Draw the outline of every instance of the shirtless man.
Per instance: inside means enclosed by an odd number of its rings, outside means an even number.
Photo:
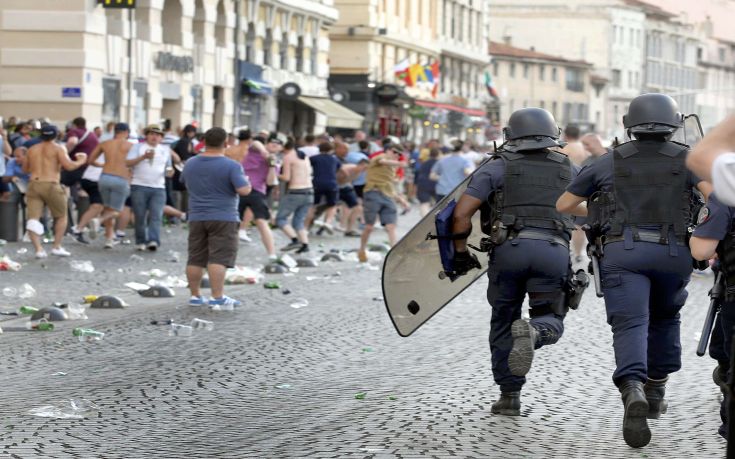
[[[136,160],[127,161],[127,155],[133,144],[128,141],[129,131],[128,125],[124,123],[118,123],[115,127],[114,138],[96,146],[89,159],[89,164],[103,168],[98,184],[104,207],[101,219],[101,223],[105,226],[106,243],[104,248],[111,248],[115,246],[114,219],[118,217],[124,206],[130,191],[129,179],[130,175],[129,168],[140,161],[153,158],[154,153],[149,151]],[[106,161],[101,165],[96,159],[103,153]]]
[[[314,192],[312,186],[312,168],[311,163],[305,152],[295,149],[294,141],[290,138],[284,147],[284,155],[279,180],[287,184],[286,192],[281,199],[276,219],[277,226],[290,238],[291,242],[281,250],[286,251],[296,249],[299,254],[308,252],[308,232],[305,227],[305,220],[314,200]],[[290,225],[288,219],[293,215]]]
[[[40,259],[48,257],[41,244],[40,237],[43,233],[43,227],[40,220],[45,204],[54,218],[54,243],[51,253],[56,256],[67,257],[71,254],[60,245],[67,226],[67,197],[64,189],[60,184],[60,173],[62,167],[69,172],[85,165],[88,157],[85,153],[77,153],[75,161],[70,160],[65,149],[54,142],[58,135],[58,129],[52,125],[47,125],[40,130],[42,142],[31,147],[28,151],[26,159],[23,163],[23,172],[31,174],[26,196],[27,200],[28,216],[27,229],[35,249],[35,256]]]
[[[572,163],[580,168],[590,155],[580,140],[580,131],[578,127],[569,125],[564,129],[564,141],[568,143],[562,150],[569,158]],[[578,228],[572,232],[572,246],[573,256],[572,260],[575,270],[579,264],[584,262],[583,252],[585,249],[587,241],[584,232]]]
[[[252,142],[252,135],[249,129],[241,129],[237,135],[238,142],[237,144],[226,148],[225,152],[225,156],[239,163],[241,163],[248,151]]]

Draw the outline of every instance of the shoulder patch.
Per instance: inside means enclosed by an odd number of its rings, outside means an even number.
[[[697,220],[697,225],[700,225],[704,223],[708,220],[710,213],[709,208],[705,206],[703,207],[702,207],[699,213]]]

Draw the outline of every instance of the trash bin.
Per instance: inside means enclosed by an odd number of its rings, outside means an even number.
[[[18,242],[18,227],[19,223],[18,200],[14,196],[9,200],[0,202],[0,239],[12,242]]]

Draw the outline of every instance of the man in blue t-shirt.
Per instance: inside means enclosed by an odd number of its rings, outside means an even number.
[[[216,127],[204,133],[205,152],[188,160],[181,176],[181,180],[188,188],[188,218],[189,224],[187,277],[192,297],[188,303],[193,306],[205,305],[205,300],[200,293],[200,287],[205,268],[208,270],[212,295],[207,304],[212,307],[228,307],[240,306],[241,302],[224,295],[223,290],[226,269],[235,266],[237,256],[239,219],[238,210],[238,195],[244,196],[250,193],[251,186],[240,164],[224,156],[225,142],[228,135],[224,129]]]
[[[467,176],[471,174],[474,168],[472,162],[462,156],[462,152],[463,142],[458,140],[453,143],[453,150],[451,154],[439,160],[433,167],[431,171],[430,178],[437,182],[435,190],[437,202],[439,201],[446,195],[452,192]]]
[[[339,189],[337,179],[337,173],[341,167],[341,163],[334,154],[334,145],[329,142],[324,142],[319,145],[319,154],[310,157],[313,174],[312,182],[314,190],[314,202],[315,206],[307,219],[307,227],[310,227],[313,222],[322,212],[326,212],[323,228],[331,234],[332,232],[332,222],[336,213],[336,207],[339,196]]]

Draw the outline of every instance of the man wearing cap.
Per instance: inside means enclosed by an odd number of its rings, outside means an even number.
[[[111,248],[115,246],[114,220],[118,217],[124,206],[130,191],[128,166],[125,161],[132,145],[128,140],[129,128],[126,123],[118,123],[115,127],[115,137],[99,145],[92,153],[89,159],[89,164],[102,168],[102,172],[99,178],[98,185],[104,207],[101,222],[105,227],[106,239],[105,248]],[[103,165],[96,160],[104,153],[105,160]]]
[[[26,195],[28,211],[27,229],[36,252],[36,258],[48,257],[40,242],[40,237],[43,233],[43,227],[40,221],[44,205],[48,207],[54,219],[54,242],[51,254],[65,258],[71,255],[61,245],[61,241],[66,230],[67,224],[67,197],[65,191],[60,183],[60,173],[62,169],[72,171],[86,164],[87,157],[86,153],[78,153],[74,161],[70,160],[64,148],[54,142],[58,135],[58,129],[52,125],[47,125],[40,130],[42,142],[30,148],[23,164],[23,172],[31,174],[28,190]]]
[[[127,165],[132,168],[131,193],[131,200],[133,212],[135,216],[135,234],[136,246],[139,251],[145,250],[156,251],[160,244],[160,231],[166,198],[165,177],[173,175],[171,150],[168,146],[162,144],[164,133],[157,125],[150,125],[145,130],[145,141],[134,146],[127,155]]]

